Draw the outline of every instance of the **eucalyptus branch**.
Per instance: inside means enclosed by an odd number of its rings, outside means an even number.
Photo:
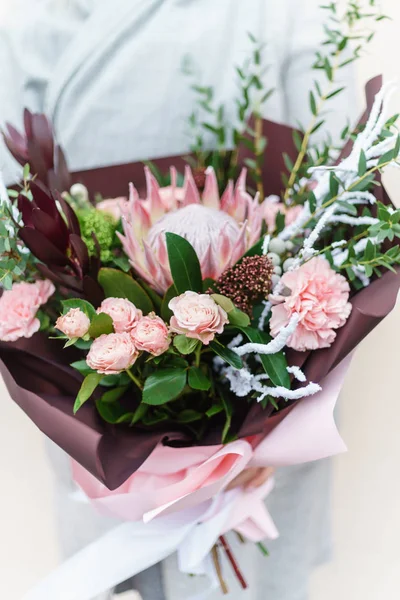
[[[378,21],[386,17],[379,12],[364,13],[358,0],[349,0],[347,7],[342,16],[338,16],[337,1],[321,7],[330,13],[330,20],[333,24],[325,27],[326,39],[323,44],[330,49],[325,55],[318,51],[313,68],[324,71],[328,81],[327,88],[324,92],[317,81],[314,82],[315,89],[310,91],[309,97],[312,116],[310,123],[305,131],[296,161],[291,171],[283,197],[285,202],[289,200],[294,186],[299,177],[300,172],[305,162],[312,134],[325,122],[319,119],[326,102],[340,93],[346,88],[332,89],[338,70],[359,58],[361,48],[372,40],[374,32],[355,31],[355,26],[361,22],[370,19]],[[358,41],[351,58],[343,60],[342,56],[351,41]],[[375,6],[374,0],[368,0],[371,8]]]

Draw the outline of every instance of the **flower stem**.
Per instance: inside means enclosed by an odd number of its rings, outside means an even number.
[[[126,372],[135,385],[141,390],[143,390],[143,386],[139,379],[128,369],[127,368]]]
[[[222,593],[225,595],[229,593],[229,590],[223,576],[220,559],[219,555],[218,548],[215,544],[212,549],[212,554],[213,562],[219,581]]]
[[[244,578],[243,574],[242,574],[234,556],[228,543],[224,535],[219,536],[219,540],[222,546],[238,580],[240,584],[243,589],[247,589],[248,585]]]

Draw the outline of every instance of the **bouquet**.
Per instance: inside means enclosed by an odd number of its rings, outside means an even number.
[[[311,124],[302,131],[265,121],[260,114],[272,91],[265,91],[260,79],[262,50],[255,39],[253,56],[237,70],[240,94],[237,100],[237,124],[226,123],[224,106],[215,106],[212,88],[192,85],[199,99],[188,123],[194,139],[191,155],[71,174],[46,117],[25,111],[25,133],[8,126],[3,136],[11,153],[24,166],[22,183],[10,189],[1,188],[1,251],[0,346],[1,370],[11,395],[36,424],[72,457],[74,477],[85,497],[101,511],[127,521],[71,559],[27,598],[88,599],[177,551],[182,571],[206,574],[227,593],[219,553],[225,552],[243,589],[246,579],[233,555],[226,534],[232,530],[267,551],[262,540],[279,535],[263,502],[274,485],[271,479],[258,488],[229,487],[245,468],[293,464],[330,456],[345,449],[331,416],[351,352],[394,306],[398,289],[400,217],[381,184],[380,174],[386,167],[399,165],[400,139],[393,119],[386,114],[388,98],[393,87],[377,78],[367,85],[367,110],[355,128],[345,128],[340,149],[328,139],[316,146],[311,135],[324,126],[323,106],[342,91],[334,86],[336,72],[360,53],[346,54],[350,40],[363,38],[357,26],[365,18],[382,19],[371,4],[371,14],[362,15],[354,2],[339,19],[334,3],[325,7],[335,25],[327,28],[326,53],[318,53],[314,67],[325,75],[327,90],[318,81],[310,94]],[[214,150],[204,144],[204,131],[215,136]]]

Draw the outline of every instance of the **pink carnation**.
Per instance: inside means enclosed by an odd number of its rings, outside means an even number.
[[[130,332],[142,316],[142,311],[136,308],[134,304],[128,300],[123,298],[118,298],[110,297],[105,299],[97,310],[97,314],[102,312],[108,314],[112,319],[115,333]]]
[[[296,350],[302,351],[330,347],[336,336],[336,330],[344,325],[351,311],[352,305],[348,302],[350,288],[346,279],[331,268],[328,261],[321,257],[315,257],[295,270],[287,272],[282,276],[281,281],[288,293],[283,295],[269,296],[273,304],[270,323],[271,333],[275,338],[283,327],[287,325],[293,313],[299,314],[300,320],[295,331],[289,339],[287,345]]]
[[[171,341],[168,329],[164,321],[153,313],[140,319],[135,326],[131,333],[132,338],[135,345],[138,350],[147,352],[155,356],[159,356],[168,350]]]
[[[78,308],[71,308],[65,315],[61,315],[56,322],[55,327],[69,338],[80,338],[87,334],[90,326],[90,320],[84,312]]]
[[[128,201],[126,197],[118,197],[113,199],[107,199],[103,200],[96,204],[96,209],[109,215],[113,217],[115,221],[119,221],[124,208],[128,206]]]
[[[130,333],[121,333],[103,334],[94,340],[87,356],[86,361],[90,368],[98,372],[106,375],[117,374],[124,370],[129,369],[134,363],[138,356],[138,352],[134,345]]]
[[[22,337],[29,338],[40,329],[40,321],[36,317],[37,312],[41,305],[46,303],[55,290],[53,283],[47,280],[32,283],[20,283],[14,284],[11,290],[4,291],[0,299],[0,340],[8,342],[12,342]]]
[[[276,218],[278,213],[285,214],[285,225],[287,226],[292,224],[297,218],[303,210],[303,206],[297,205],[290,207],[286,207],[284,203],[280,202],[275,202],[271,200],[266,199],[264,203],[264,217],[267,227],[269,233],[273,233],[276,227]]]
[[[186,335],[187,337],[201,340],[207,346],[214,338],[216,333],[223,333],[224,325],[228,323],[228,318],[226,313],[208,294],[198,294],[192,291],[186,291],[185,293],[172,299],[169,303],[169,307],[174,314],[170,322],[171,330],[177,333]]]

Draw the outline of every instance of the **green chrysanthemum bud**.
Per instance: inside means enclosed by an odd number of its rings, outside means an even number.
[[[90,208],[76,211],[81,229],[81,237],[86,244],[88,249],[89,255],[94,255],[96,252],[95,244],[91,234],[94,233],[99,243],[101,251],[100,256],[102,262],[109,262],[112,258],[112,248],[115,243],[115,233],[117,225],[112,217],[106,213],[98,211],[94,208]]]

